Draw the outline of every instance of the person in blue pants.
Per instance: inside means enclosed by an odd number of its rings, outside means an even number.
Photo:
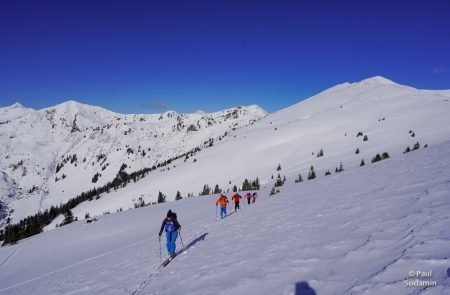
[[[175,256],[176,250],[176,241],[178,234],[178,233],[181,229],[181,226],[177,220],[177,215],[173,212],[170,209],[167,214],[167,217],[163,220],[159,235],[161,237],[162,233],[164,229],[166,233],[166,245],[169,256],[172,258]]]
[[[227,205],[229,202],[227,198],[224,194],[220,194],[222,195],[216,200],[216,206],[219,205],[220,205],[220,213],[222,220],[227,214]]]

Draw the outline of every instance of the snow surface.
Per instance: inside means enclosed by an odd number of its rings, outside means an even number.
[[[325,177],[297,184],[293,182],[295,174],[288,174],[287,182],[275,196],[269,197],[270,182],[260,192],[260,197],[254,205],[244,206],[242,210],[220,221],[215,221],[214,196],[192,198],[100,217],[98,222],[87,224],[81,221],[56,229],[0,249],[0,294],[284,294],[296,294],[295,285],[304,281],[318,294],[449,294],[450,282],[446,272],[450,265],[450,160],[450,141],[431,147]],[[189,248],[161,271],[157,270],[160,259],[157,234],[162,220],[169,207],[178,213],[183,241]],[[421,288],[405,287],[404,282],[410,271],[430,271],[434,274],[431,280],[436,281],[437,287]]]

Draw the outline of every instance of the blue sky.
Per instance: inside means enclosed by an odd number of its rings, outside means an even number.
[[[181,112],[192,112],[198,110],[213,111],[238,105],[258,104],[269,111],[274,111],[293,104],[333,85],[348,81],[353,82],[372,76],[381,75],[402,84],[431,89],[450,89],[450,2],[445,0],[415,1],[232,1],[211,0],[207,1],[80,1],[3,1],[0,10],[0,107],[12,104],[17,101],[29,107],[42,108],[73,99],[85,103],[97,105],[122,113],[154,113],[172,109]]]

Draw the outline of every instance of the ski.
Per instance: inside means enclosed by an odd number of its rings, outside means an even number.
[[[175,255],[173,257],[165,259],[161,264],[159,268],[160,269],[166,267],[178,254],[179,253],[175,253]]]

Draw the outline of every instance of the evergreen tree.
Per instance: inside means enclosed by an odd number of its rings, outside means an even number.
[[[311,165],[310,170],[308,176],[308,180],[311,180],[316,178],[316,174],[314,170],[314,167],[312,166]]]
[[[297,179],[295,179],[295,183],[298,183],[303,182],[303,179],[300,172]]]
[[[177,201],[182,199],[182,197],[180,192],[178,189],[175,199]]]
[[[85,214],[85,219],[89,219],[90,218],[90,214],[88,213]]]
[[[328,169],[325,173],[325,176],[331,175],[331,173]]]
[[[376,156],[372,158],[372,163],[374,163],[382,160],[380,154],[377,154]]]
[[[362,159],[360,165],[360,166],[364,166],[365,164],[364,159]]]
[[[252,189],[250,184],[248,180],[249,179],[245,179],[242,186],[242,190],[245,191],[250,190]]]
[[[317,157],[322,157],[324,155],[322,147],[317,155]]]
[[[390,158],[389,154],[386,152],[385,151],[382,155],[382,160]]]
[[[418,142],[417,141],[415,145],[414,145],[412,150],[415,151],[413,150],[418,150],[420,147],[420,143]]]
[[[202,191],[198,194],[201,195],[209,195],[211,192],[211,188],[206,184],[205,184]]]
[[[159,203],[163,203],[166,202],[166,195],[165,195],[160,191],[159,190],[157,202]]]
[[[233,192],[237,192],[238,190],[237,186],[235,184],[233,187]]]
[[[214,194],[217,194],[222,192],[222,190],[220,189],[218,184],[216,184],[214,190]]]
[[[277,171],[280,171],[282,169],[280,163],[277,168]]]
[[[365,135],[364,134],[363,141],[368,141],[368,137],[369,136]]]
[[[72,212],[73,211],[69,210],[64,214],[64,219],[62,223],[60,224],[63,225],[64,225],[72,223],[74,221],[74,217]]]
[[[409,146],[407,146],[407,147],[403,153],[406,154],[404,153],[409,153],[411,150]]]
[[[360,151],[358,147],[355,152],[355,154],[359,154]]]

